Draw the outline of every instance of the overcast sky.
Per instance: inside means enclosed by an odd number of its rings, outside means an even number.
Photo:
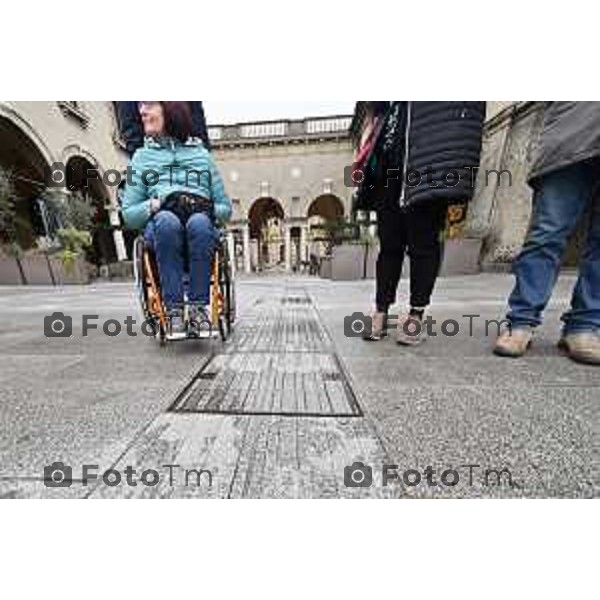
[[[353,113],[355,101],[226,101],[203,101],[208,124],[224,124],[248,121],[290,118],[298,118],[314,116],[335,115],[349,115]]]

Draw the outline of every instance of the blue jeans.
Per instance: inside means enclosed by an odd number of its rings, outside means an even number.
[[[177,216],[168,211],[160,211],[151,219],[146,227],[144,238],[153,246],[158,264],[163,299],[168,310],[181,307],[184,299],[184,280],[185,252],[187,252],[189,260],[189,288],[188,301],[205,305],[209,304],[212,261],[218,237],[218,233],[210,220],[205,214],[199,213],[193,214],[184,226]]]
[[[570,234],[575,230],[587,207],[592,205],[592,218],[585,247],[580,260],[578,279],[573,292],[570,309],[561,316],[565,333],[598,330],[600,326],[600,204],[595,194],[599,176],[597,168],[588,163],[578,163],[542,177],[540,189],[535,193],[531,229],[520,254],[513,266],[516,283],[509,300],[510,311],[507,317],[514,328],[526,326],[538,326],[541,322],[542,313],[550,299],[559,272]]]

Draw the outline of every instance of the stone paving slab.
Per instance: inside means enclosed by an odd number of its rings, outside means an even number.
[[[492,338],[476,323],[474,336],[438,337],[415,349],[399,348],[391,339],[373,345],[344,335],[343,316],[371,308],[374,282],[334,282],[305,277],[241,278],[238,284],[239,320],[234,337],[227,344],[183,343],[161,348],[151,340],[123,337],[113,339],[96,334],[81,339],[77,322],[85,311],[120,320],[136,311],[130,284],[110,284],[56,288],[0,287],[0,497],[282,497],[577,497],[600,497],[599,437],[600,369],[577,365],[561,356],[556,347],[562,310],[568,305],[574,276],[562,276],[531,354],[517,362],[491,356]],[[295,395],[294,409],[306,408],[316,382],[310,377],[299,386],[297,374],[310,355],[334,356],[363,412],[363,417],[179,414],[167,412],[186,385],[213,355],[221,360],[240,360],[244,354],[250,362],[245,371],[234,373],[252,406],[282,411],[289,393],[264,396],[259,390],[288,390]],[[213,470],[213,487],[196,489],[182,485],[152,488],[109,487],[48,489],[40,479],[44,465],[60,459],[78,469],[85,463],[98,464],[104,469],[131,464],[153,469],[159,460],[176,460],[190,469],[202,466]],[[439,279],[432,308],[436,318],[457,318],[464,313],[478,313],[489,319],[502,317],[513,279],[502,274]],[[398,481],[387,487],[381,486],[381,466],[390,461],[401,469],[447,469],[474,462],[490,469],[509,468],[517,485],[485,485],[481,478],[466,486],[464,473],[455,487]],[[59,309],[74,316],[74,338],[46,340],[42,332],[43,316]],[[357,460],[372,467],[373,485],[368,488],[346,488],[343,470]],[[285,356],[282,369],[265,368],[270,358]],[[400,284],[398,309],[405,303],[407,284]],[[240,392],[230,397],[231,406],[245,406]],[[320,384],[338,385],[335,377]],[[322,411],[324,396],[315,394]]]
[[[114,466],[123,472],[129,464],[139,473],[146,469],[154,469],[165,473],[156,487],[122,485],[118,487],[96,486],[90,497],[160,497],[243,498],[326,498],[349,497],[392,497],[399,492],[391,487],[347,488],[343,485],[344,467],[356,460],[374,464],[385,463],[385,452],[368,423],[358,419],[325,419],[254,416],[182,415],[161,415],[132,445]],[[208,487],[208,476],[201,476],[199,487],[195,474],[186,481],[185,470],[211,470],[213,487]],[[181,466],[176,469],[160,468],[168,464]],[[169,481],[171,472],[173,485]]]

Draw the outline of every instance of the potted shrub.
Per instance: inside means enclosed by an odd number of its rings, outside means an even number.
[[[340,218],[333,220],[326,221],[322,226],[330,241],[331,267],[331,279],[336,280],[356,280],[364,277],[366,251],[364,242],[360,238],[360,229],[358,224]]]
[[[96,211],[92,200],[87,196],[81,193],[69,193],[62,190],[50,189],[45,192],[43,197],[50,211],[56,215],[62,227],[55,232],[60,246],[50,255],[50,263],[56,283],[90,283],[92,267],[85,259],[86,251],[92,246],[92,239],[91,232]]]
[[[10,171],[0,166],[0,283],[9,284],[21,284],[26,282],[22,267],[21,260],[23,252],[16,240],[17,213],[16,206],[17,199]]]

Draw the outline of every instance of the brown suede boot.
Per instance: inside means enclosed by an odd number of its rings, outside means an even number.
[[[582,332],[567,334],[562,337],[558,344],[559,348],[565,352],[572,360],[581,363],[596,365],[600,365],[600,335],[598,332],[590,331],[588,332]]]
[[[497,339],[494,349],[494,353],[499,356],[506,357],[517,358],[523,356],[527,351],[531,345],[533,337],[533,328],[525,327],[508,329],[501,333]]]

